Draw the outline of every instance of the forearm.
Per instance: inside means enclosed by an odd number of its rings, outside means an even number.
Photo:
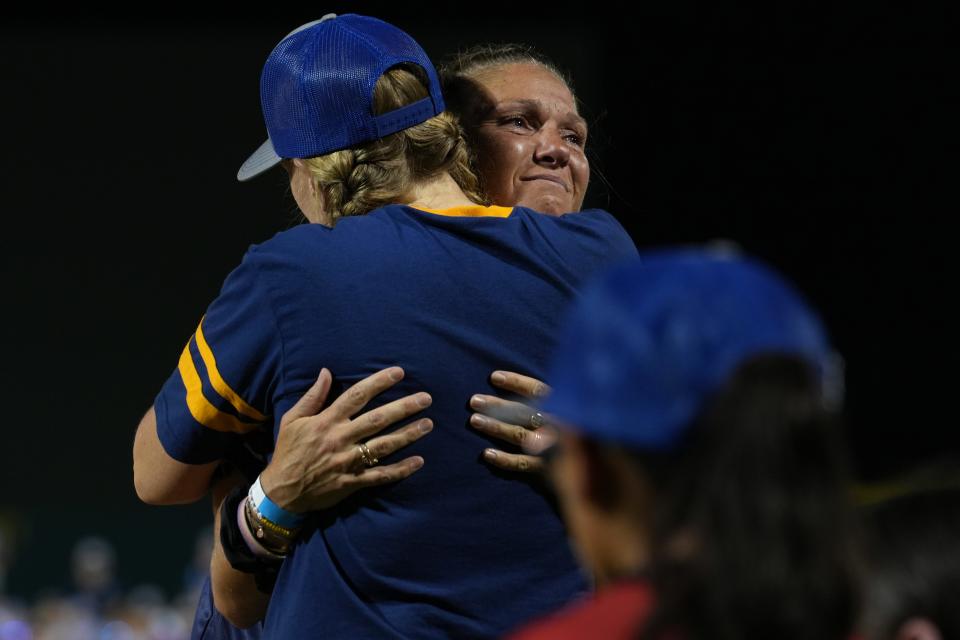
[[[211,561],[211,584],[215,607],[230,623],[239,628],[246,628],[253,625],[264,617],[269,601],[270,595],[262,592],[257,587],[253,574],[237,571],[232,567],[224,554],[220,539],[221,511],[220,506],[225,495],[234,487],[246,483],[240,476],[235,475],[214,487],[213,501],[215,518],[214,534],[214,546]],[[230,517],[236,517],[231,512]]]
[[[138,497],[145,503],[157,505],[180,504],[194,502],[206,494],[217,462],[196,465],[183,463],[171,457],[164,448],[158,436],[155,409],[151,407],[140,422],[134,439],[133,456],[134,484]]]

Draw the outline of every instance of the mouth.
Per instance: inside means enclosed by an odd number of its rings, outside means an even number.
[[[521,181],[534,181],[541,180],[554,183],[558,185],[564,189],[564,191],[569,192],[570,190],[566,182],[561,178],[557,176],[548,174],[539,174],[536,175],[521,177]]]

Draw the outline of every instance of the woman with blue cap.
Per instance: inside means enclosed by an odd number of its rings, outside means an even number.
[[[515,634],[517,640],[588,638],[750,638],[843,639],[855,625],[857,548],[847,499],[846,470],[835,419],[842,391],[837,363],[818,318],[787,283],[755,260],[688,249],[650,253],[638,261],[615,269],[587,288],[566,322],[548,379],[555,387],[542,408],[557,426],[556,442],[548,453],[548,470],[581,560],[594,574],[599,589],[594,597]]]
[[[498,474],[477,458],[489,441],[468,428],[466,400],[498,366],[543,375],[557,316],[588,276],[613,261],[635,254],[633,243],[610,214],[594,210],[573,216],[547,216],[528,209],[479,205],[459,126],[444,111],[435,70],[420,47],[403,32],[376,19],[347,15],[308,24],[280,41],[264,67],[260,89],[269,139],[240,171],[243,180],[281,163],[288,172],[293,196],[312,225],[301,225],[251,249],[208,310],[139,430],[135,451],[135,478],[141,498],[160,503],[195,500],[204,493],[217,463],[251,447],[252,434],[265,433],[275,447],[273,458],[248,491],[225,500],[220,519],[236,523],[239,539],[223,537],[231,565],[257,573],[257,564],[282,563],[264,626],[267,637],[491,637],[584,591],[587,583],[566,546],[563,525],[535,481]],[[413,423],[384,435],[385,426],[416,414]],[[325,411],[314,415],[328,395],[339,396]]]

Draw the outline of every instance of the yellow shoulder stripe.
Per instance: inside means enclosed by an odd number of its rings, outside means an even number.
[[[205,426],[217,431],[239,433],[246,433],[254,429],[256,425],[243,423],[235,417],[219,410],[209,402],[202,392],[202,383],[191,354],[188,342],[180,357],[178,368],[186,389],[186,400],[189,411],[196,421]]]
[[[220,374],[213,353],[205,339],[202,329],[202,318],[195,335],[198,349],[206,367],[211,384],[218,394],[229,402],[239,414],[259,422],[264,422],[268,418],[244,401],[227,383]]]

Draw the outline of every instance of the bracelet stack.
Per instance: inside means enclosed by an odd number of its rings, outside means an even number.
[[[258,543],[270,556],[281,558],[288,554],[294,543],[304,520],[302,515],[286,511],[268,498],[263,490],[258,477],[251,487],[247,497],[243,504],[243,518],[248,529]]]
[[[227,494],[221,507],[219,536],[224,555],[231,566],[236,570],[253,575],[257,589],[265,594],[271,592],[284,557],[269,552],[257,541],[250,530],[244,513],[249,491],[243,486],[237,486]]]

